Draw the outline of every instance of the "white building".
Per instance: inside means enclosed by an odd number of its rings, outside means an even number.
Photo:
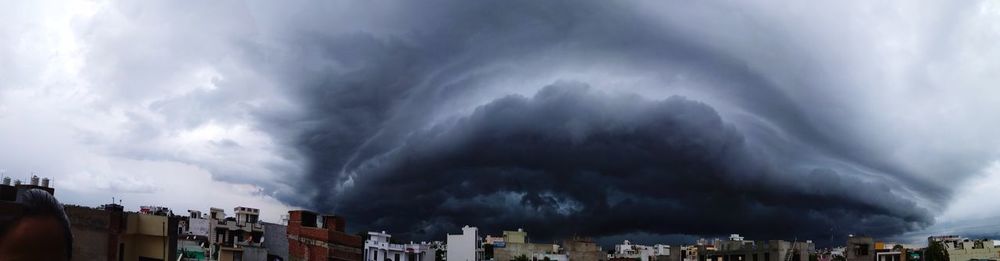
[[[365,242],[365,260],[370,261],[434,261],[435,253],[430,244],[426,242],[403,244],[394,244],[390,242],[391,235],[384,231],[380,232],[368,232],[369,237]]]
[[[193,210],[188,210],[190,214],[184,227],[183,235],[202,236],[209,237],[210,233],[210,223],[209,219],[202,216],[201,212]]]
[[[622,243],[615,246],[615,251],[612,257],[619,258],[636,258],[642,261],[651,261],[656,260],[656,256],[666,256],[670,255],[670,246],[668,245],[658,244],[651,246],[632,244],[630,241],[626,240]]]
[[[463,234],[453,235],[451,234],[447,235],[447,261],[479,261],[483,259],[479,248],[480,246],[478,234],[478,230],[476,227],[464,226],[462,229]]]

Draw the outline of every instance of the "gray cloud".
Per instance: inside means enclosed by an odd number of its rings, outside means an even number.
[[[895,125],[921,127],[924,123],[878,114],[898,111],[893,102],[879,103],[878,99],[892,92],[872,91],[866,86],[885,83],[867,66],[854,70],[848,57],[875,51],[838,49],[835,44],[816,41],[832,38],[789,23],[782,15],[740,6],[664,4],[560,3],[444,3],[434,5],[397,5],[384,9],[361,7],[359,17],[376,12],[389,19],[351,24],[365,30],[311,28],[290,37],[286,61],[272,71],[295,86],[304,111],[293,121],[295,145],[309,164],[302,195],[312,196],[309,206],[335,211],[361,221],[360,227],[411,231],[415,237],[436,236],[463,223],[479,223],[492,229],[522,224],[547,237],[579,232],[602,236],[637,232],[703,234],[734,232],[771,237],[803,236],[825,241],[851,232],[890,235],[921,228],[933,222],[934,212],[949,201],[952,191],[940,181],[973,174],[992,159],[989,153],[964,154],[950,148],[932,153],[905,145],[937,131],[922,131],[891,136],[879,129]],[[542,112],[507,105],[512,99],[498,98],[512,93],[528,95],[558,80],[576,80],[605,92],[585,94],[599,97],[630,93],[656,100],[677,93],[705,103],[710,112],[698,116],[718,120],[732,133],[709,134],[704,126],[693,126],[691,130],[662,129],[643,138],[672,137],[686,149],[664,145],[658,148],[670,155],[614,166],[581,166],[573,171],[550,166],[581,165],[617,155],[630,155],[628,146],[610,146],[593,153],[576,152],[573,142],[561,143],[509,135],[482,140],[480,132],[498,132],[510,128],[532,135],[577,137],[584,143],[596,138],[589,132],[616,125],[633,126],[628,117],[650,120],[627,113],[607,117],[623,122],[582,118],[572,121],[574,114],[520,118],[484,116],[484,108],[511,106],[529,115]],[[648,173],[698,172],[688,175],[636,178],[640,183],[709,188],[659,192],[626,184],[627,176]],[[817,16],[815,28],[846,35],[858,33],[843,29],[837,17]],[[577,112],[588,115],[622,107],[600,107],[601,97],[575,101],[602,110]],[[574,129],[517,127],[564,122],[585,125]],[[912,160],[932,157],[942,166],[920,170]],[[697,152],[736,148],[720,160]],[[626,135],[610,131],[608,140],[631,144]],[[557,191],[561,181],[586,191]],[[549,225],[567,223],[577,231],[561,231]],[[721,213],[743,213],[742,224]],[[309,24],[325,24],[321,18],[310,18]],[[517,212],[533,213],[532,217],[513,216]],[[633,219],[611,219],[612,215],[626,215]],[[574,212],[577,220],[560,215]],[[934,170],[951,169],[950,176]],[[610,201],[627,202],[612,207]]]
[[[357,229],[383,229],[417,239],[435,237],[468,223],[491,229],[526,227],[539,239],[581,234],[610,238],[623,235],[703,235],[741,233],[757,238],[809,238],[826,242],[848,233],[895,235],[928,227],[952,201],[956,184],[973,179],[998,157],[1000,122],[984,116],[997,110],[1000,53],[992,48],[1000,35],[991,25],[1000,13],[992,3],[890,4],[862,2],[757,4],[671,1],[639,2],[521,1],[496,3],[452,1],[378,3],[340,2],[267,4],[222,1],[204,7],[151,2],[100,4],[92,16],[61,18],[71,29],[21,31],[17,22],[0,25],[0,43],[21,37],[55,52],[33,55],[22,45],[4,45],[0,51],[18,62],[0,61],[4,83],[0,83],[0,125],[12,133],[32,133],[15,113],[37,110],[19,99],[39,97],[37,122],[65,120],[64,127],[36,133],[53,137],[36,143],[0,136],[0,143],[32,148],[81,141],[70,149],[37,150],[29,155],[61,155],[80,150],[95,158],[183,163],[209,172],[214,180],[252,185],[285,204],[344,214]],[[50,24],[49,17],[11,16],[32,24]],[[68,35],[72,44],[46,42],[46,35]],[[66,163],[51,171],[88,167]],[[26,162],[23,157],[5,156],[11,162]],[[64,66],[45,72],[45,63]],[[46,8],[21,8],[38,14]],[[102,169],[86,171],[102,178]]]

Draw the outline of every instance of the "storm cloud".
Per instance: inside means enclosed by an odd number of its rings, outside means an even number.
[[[634,233],[715,235],[739,232],[757,238],[807,238],[819,241],[838,240],[847,234],[894,235],[932,225],[935,211],[947,201],[952,191],[938,183],[943,177],[899,156],[906,142],[876,129],[890,122],[869,126],[874,120],[887,120],[865,109],[873,95],[857,91],[863,80],[847,72],[832,74],[827,67],[844,62],[833,45],[812,46],[774,30],[791,26],[748,14],[741,7],[562,2],[490,4],[445,2],[438,5],[400,5],[388,11],[389,26],[366,32],[297,34],[293,70],[278,69],[298,86],[298,98],[304,105],[293,144],[306,158],[308,171],[298,185],[305,188],[293,201],[311,194],[308,205],[357,220],[357,228],[389,230],[419,239],[432,239],[466,224],[483,226],[488,231],[525,227],[540,239],[580,234],[598,237]],[[973,173],[988,157],[976,163],[935,161],[961,173]],[[946,150],[928,153],[959,159]],[[811,52],[816,48],[831,48],[830,53]],[[734,11],[744,16],[722,16]]]

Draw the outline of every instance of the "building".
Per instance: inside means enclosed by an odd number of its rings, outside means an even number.
[[[503,231],[503,245],[498,247],[495,243],[493,246],[493,254],[494,260],[503,261],[508,261],[513,260],[521,256],[531,259],[539,258],[544,261],[544,257],[557,258],[560,253],[559,245],[555,244],[535,243],[529,242],[527,233],[522,228],[515,231]]]
[[[125,248],[121,241],[122,235],[126,228],[125,223],[125,214],[122,206],[115,204],[109,204],[98,208],[93,208],[70,205],[65,205],[64,210],[70,222],[72,233],[74,237],[73,260],[103,260],[112,261],[119,260],[119,253]]]
[[[630,241],[626,240],[621,244],[616,245],[614,253],[612,254],[612,258],[617,259],[628,259],[646,261],[664,260],[665,261],[670,260],[670,246],[668,245],[658,244],[651,246],[632,244]]]
[[[520,228],[516,231],[504,231],[502,232],[503,236],[505,242],[512,243],[527,243],[528,241],[527,236],[527,232]]]
[[[287,236],[289,252],[289,260],[348,260],[355,261],[364,259],[363,250],[364,243],[361,237],[345,233],[346,222],[343,218],[330,215],[318,215],[317,213],[303,210],[289,211],[289,218],[287,228]]]
[[[606,255],[600,246],[597,245],[591,238],[581,237],[576,237],[562,241],[561,253],[567,255],[569,260],[576,261],[601,261],[608,260]]]
[[[391,235],[383,231],[381,232],[368,232],[368,238],[365,242],[365,260],[370,261],[434,261],[435,255],[435,251],[430,244],[426,242],[403,244],[392,243],[390,239]]]
[[[716,251],[707,251],[705,254],[706,260],[715,261],[808,261],[810,254],[815,253],[815,246],[811,241],[799,242],[792,242],[780,240],[761,240],[757,241],[745,240],[737,234],[732,234],[728,240],[722,240],[715,243],[716,247]]]
[[[166,215],[157,215],[128,212],[125,219],[126,227],[123,236],[120,251],[121,260],[176,260],[177,252],[177,230],[178,219],[173,219]]]
[[[264,230],[264,247],[267,251],[268,256],[267,261],[281,260],[289,260],[288,256],[289,252],[287,236],[287,225],[263,222]]]
[[[870,237],[860,236],[853,236],[853,235],[848,238],[845,251],[845,255],[846,261],[870,261],[875,260],[874,240]]]
[[[192,236],[201,236],[207,238],[211,235],[211,220],[206,217],[199,211],[192,210],[188,210],[189,214],[187,217],[181,219],[179,223],[181,230],[181,235]]]
[[[208,220],[208,230],[211,254],[212,259],[221,261],[227,260],[262,261],[267,259],[267,253],[263,246],[264,230],[263,226],[259,221],[259,209],[240,206],[234,208],[235,217],[226,217],[224,210],[217,208],[211,208]],[[202,222],[200,218],[188,219],[197,221],[191,222],[192,230],[196,228],[195,224]],[[191,211],[192,215],[196,213],[200,216],[200,212]]]
[[[478,234],[478,230],[476,227],[464,226],[462,229],[462,234],[453,235],[448,233],[447,238],[447,250],[446,259],[449,261],[477,261],[482,260],[482,258]]]
[[[993,240],[987,239],[975,239],[961,238],[957,236],[939,236],[928,238],[928,244],[937,243],[941,243],[948,255],[950,261],[984,260],[1000,260],[1000,249],[995,246]]]

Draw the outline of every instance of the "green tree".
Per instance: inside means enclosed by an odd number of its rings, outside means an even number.
[[[944,245],[940,242],[931,242],[928,246],[924,251],[923,259],[926,261],[949,261],[949,258],[947,252],[944,247]]]
[[[512,261],[530,261],[530,259],[525,255],[521,255],[517,257]]]

